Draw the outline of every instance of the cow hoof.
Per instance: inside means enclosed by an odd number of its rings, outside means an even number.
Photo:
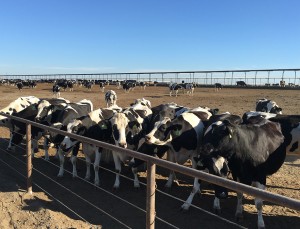
[[[244,218],[242,213],[238,213],[234,216],[236,217],[236,221],[240,223],[244,221],[243,220]]]
[[[119,191],[119,187],[114,186],[113,189],[114,193],[115,192]]]
[[[186,212],[189,210],[189,206],[187,204],[183,204],[181,207],[181,211]]]

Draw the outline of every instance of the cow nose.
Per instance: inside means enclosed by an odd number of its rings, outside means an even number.
[[[36,121],[40,121],[40,117],[36,117],[35,120]]]
[[[123,148],[127,148],[127,143],[119,143],[119,147]]]

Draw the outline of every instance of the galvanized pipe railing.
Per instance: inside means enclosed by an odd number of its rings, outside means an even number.
[[[132,150],[121,148],[117,146],[85,137],[70,133],[50,127],[31,121],[5,114],[0,113],[2,115],[15,120],[26,123],[27,125],[31,125],[53,132],[66,136],[68,136],[77,140],[108,149],[114,151],[118,151],[129,155],[147,162],[147,205],[147,217],[146,215],[147,223],[146,221],[147,228],[154,228],[155,210],[155,165],[163,167],[192,177],[196,177],[204,181],[228,188],[228,189],[247,194],[276,204],[300,211],[300,200],[298,200],[276,194],[233,181],[209,174],[181,165],[140,153]],[[30,127],[26,129],[29,131]],[[27,178],[30,179],[31,175]]]

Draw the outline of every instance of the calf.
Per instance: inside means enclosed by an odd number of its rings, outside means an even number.
[[[112,90],[108,90],[105,94],[105,99],[106,105],[107,107],[114,106],[116,105],[117,97],[117,96],[116,92]]]
[[[282,108],[281,108],[277,105],[275,101],[269,100],[265,98],[261,99],[259,99],[256,103],[256,111],[267,112],[267,113],[282,114]]]
[[[11,115],[14,113],[17,113],[23,110],[27,107],[31,105],[36,104],[40,101],[40,99],[34,96],[29,96],[25,97],[20,97],[12,102],[7,106],[1,109],[0,112],[1,113],[3,113]],[[12,146],[11,144],[12,138],[12,126],[11,119],[0,115],[0,126],[7,127],[10,131],[10,139],[9,144],[7,149],[10,150]]]
[[[109,120],[115,112],[114,110],[104,109],[98,109],[91,112],[87,115],[76,119],[70,122],[67,126],[67,132],[77,134],[79,135],[101,141],[112,143],[112,133]],[[94,164],[95,177],[94,184],[98,186],[100,183],[98,171],[99,171],[99,165],[101,157],[102,148],[86,143],[82,143],[82,150],[84,154],[86,159],[86,163],[87,167],[85,179],[90,180],[90,172],[91,158],[95,157]],[[65,154],[69,153],[74,147],[78,147],[79,141],[75,139],[66,136],[63,140],[60,145],[60,150]],[[71,161],[73,165],[73,177],[77,177],[76,162],[76,155],[72,154]],[[58,176],[60,177],[63,176],[63,164],[62,162]]]
[[[284,137],[281,131],[280,124],[265,119],[255,124],[232,124],[229,120],[219,121],[211,124],[205,132],[203,140],[204,145],[200,149],[201,164],[208,168],[210,173],[220,176],[226,176],[227,170],[227,163],[234,180],[248,185],[252,185],[261,189],[265,189],[267,175],[271,175],[277,171],[283,163],[285,158],[285,150],[283,145]],[[262,200],[259,198],[255,198],[255,205],[258,211],[258,228],[264,228],[264,223],[262,215]],[[236,217],[241,219],[243,210],[242,203],[243,193],[237,193],[238,202],[236,212]],[[215,196],[214,208],[219,207],[219,199]]]

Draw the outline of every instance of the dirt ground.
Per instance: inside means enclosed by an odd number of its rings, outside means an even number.
[[[25,165],[16,159],[24,161],[25,145],[21,146],[16,152],[6,153],[7,141],[9,134],[6,129],[0,127],[0,228],[141,228],[145,228],[145,213],[140,209],[145,209],[145,197],[146,189],[143,185],[138,191],[133,188],[133,182],[122,178],[120,191],[113,191],[114,175],[105,169],[113,169],[113,165],[102,162],[100,173],[100,188],[96,188],[80,179],[72,179],[70,174],[66,173],[63,179],[56,179],[58,161],[54,158],[52,150],[50,163],[42,160],[42,150],[34,157],[33,165],[38,171],[33,170],[34,192],[32,196],[25,193],[26,185],[25,179],[13,170],[25,175]],[[260,89],[224,89],[218,92],[210,88],[196,88],[193,97],[181,94],[176,98],[169,96],[167,87],[149,87],[144,90],[138,88],[127,94],[122,90],[118,90],[113,86],[109,86],[105,89],[114,89],[118,95],[118,105],[123,107],[127,106],[137,98],[145,98],[150,100],[153,107],[162,103],[172,102],[189,107],[206,106],[213,108],[219,108],[221,112],[229,111],[234,114],[242,115],[244,112],[255,109],[255,100],[265,97],[276,101],[283,109],[283,114],[300,114],[299,104],[300,98],[300,90]],[[236,225],[219,219],[193,207],[187,212],[180,211],[181,202],[173,199],[157,191],[156,198],[156,228],[173,228],[171,224],[179,228],[239,228]],[[267,190],[274,193],[300,200],[300,156],[293,156],[289,155],[281,169],[267,179]],[[267,228],[296,228],[300,223],[300,212],[265,202],[263,210],[265,223]],[[32,95],[42,98],[52,98],[51,84],[40,84],[37,88],[20,91],[13,87],[7,86],[0,86],[0,108],[4,107],[18,97]],[[157,184],[158,189],[178,198],[185,200],[191,190],[193,178],[178,174],[179,186],[175,184],[170,191],[163,188],[167,178],[168,172],[158,167]],[[61,96],[74,102],[84,99],[91,99],[95,109],[99,107],[105,107],[104,95],[95,85],[90,92],[83,88],[75,87],[74,92],[62,92]],[[257,216],[252,197],[245,196],[244,205],[244,220],[238,224],[247,228],[256,228]],[[213,194],[211,184],[202,183],[202,195],[194,198],[193,204],[207,211],[211,211],[213,202]],[[221,202],[222,211],[219,215],[235,223],[234,215],[236,203],[235,192],[230,192],[229,198]],[[77,168],[79,177],[85,177],[85,162],[79,159]],[[141,171],[139,175],[142,182],[146,183],[145,172]],[[125,167],[122,174],[132,177],[131,172]],[[71,164],[66,160],[66,169],[72,171]],[[133,203],[128,205],[123,199]],[[110,196],[111,191],[115,196]]]

